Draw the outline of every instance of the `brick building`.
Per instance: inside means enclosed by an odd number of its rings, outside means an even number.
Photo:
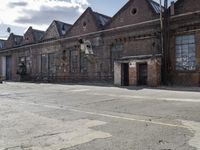
[[[90,8],[86,9],[84,13],[80,16],[76,22],[72,25],[57,21],[53,21],[46,32],[35,30],[30,27],[23,36],[17,36],[13,34],[5,41],[4,48],[0,50],[0,72],[1,76],[5,76],[7,80],[19,81],[21,76],[17,73],[21,63],[25,64],[26,70],[26,80],[31,81],[65,82],[88,81],[111,82],[117,85],[141,85],[158,86],[162,82],[168,84],[200,86],[200,43],[198,42],[200,37],[200,0],[179,0],[163,11],[163,17],[164,27],[161,33],[160,12],[160,6],[152,0],[129,0],[126,5],[119,10],[112,18],[105,15],[95,12]]]

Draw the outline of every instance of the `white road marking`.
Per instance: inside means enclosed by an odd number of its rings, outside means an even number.
[[[152,124],[164,126],[172,127],[185,128],[189,128],[186,126],[182,125],[178,125],[165,123],[153,121],[144,120],[140,119],[136,119],[132,118],[119,116],[107,114],[100,113],[94,112],[85,111],[74,109],[67,109],[75,112],[85,113],[87,114],[99,116],[111,118],[119,119],[131,121],[142,122]]]
[[[183,128],[188,129],[188,126],[182,125],[171,124],[165,123],[154,121],[145,120],[133,118],[128,117],[124,117],[115,115],[108,114],[95,112],[90,111],[86,111],[74,108],[75,107],[67,106],[62,106],[64,107],[49,105],[45,104],[41,104],[26,102],[18,101],[6,100],[8,101],[16,103],[26,104],[30,105],[41,106],[43,107],[56,109],[61,110],[66,110],[70,111],[75,112],[83,113],[91,115],[100,116],[109,118],[113,118],[118,119],[131,121],[147,123],[151,124],[164,126],[169,127]]]
[[[144,96],[139,96],[125,95],[109,94],[104,94],[94,93],[90,93],[90,95],[103,96],[117,97],[120,98],[118,97],[124,98],[128,98],[139,99],[154,100],[170,101],[176,101],[187,102],[191,102],[200,103],[200,99],[194,99],[190,98],[192,99],[180,98],[169,98],[165,97],[167,98],[159,97],[161,98],[156,97]]]
[[[180,98],[182,99],[178,98],[160,98],[161,100],[172,101],[176,101],[189,102],[195,102],[200,103],[200,99],[192,99]],[[160,99],[158,98],[157,98],[158,100]]]
[[[80,92],[91,91],[88,89],[80,89],[76,90],[70,90],[70,92]]]

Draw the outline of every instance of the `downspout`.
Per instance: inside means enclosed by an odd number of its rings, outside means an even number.
[[[163,19],[162,4],[162,0],[160,0],[160,4],[159,2],[160,6],[160,37],[161,51],[162,57],[161,72],[161,81],[162,83],[160,84],[164,84],[165,82],[164,83],[165,79],[165,61],[164,50],[164,46],[163,41],[164,43],[163,32]]]
[[[166,20],[167,14],[166,16],[168,9],[167,11],[168,7],[168,0],[164,0],[164,12],[163,9],[162,4],[162,0],[160,0],[160,20],[161,36],[161,42],[162,58],[162,78],[161,76],[162,80],[162,84],[167,85],[168,76],[166,75],[168,74],[167,69],[167,53],[168,55],[167,48],[168,40],[166,40],[167,36],[167,28],[168,28],[166,24],[167,18]]]
[[[160,22],[161,36],[161,44],[162,56],[164,53],[164,47],[163,40],[164,42],[163,35],[163,16],[162,7],[163,9],[162,4],[162,0],[160,0]]]

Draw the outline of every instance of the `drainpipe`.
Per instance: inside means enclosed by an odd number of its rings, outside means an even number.
[[[161,79],[163,85],[165,82],[165,62],[164,49],[164,45],[163,30],[163,16],[162,7],[163,9],[162,4],[162,0],[160,0],[160,33],[161,31],[160,36],[160,40],[161,48],[162,58],[161,73]]]
[[[160,0],[160,21],[161,35],[161,44],[162,56],[164,53],[164,51],[163,40],[164,42],[163,37],[163,16],[162,12],[163,14],[162,10],[163,6],[162,8],[162,0]]]

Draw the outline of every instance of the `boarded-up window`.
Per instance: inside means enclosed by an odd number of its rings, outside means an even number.
[[[41,71],[43,75],[48,75],[48,55],[46,54],[42,54],[41,59]]]
[[[54,53],[50,53],[49,55],[48,53],[48,71],[50,76],[54,75],[56,72],[56,55]]]
[[[195,36],[193,35],[185,35],[183,36],[177,36],[176,39],[176,70],[184,71],[184,70],[188,71],[192,71],[196,69],[196,58],[195,41]]]
[[[81,69],[81,73],[86,73],[88,70],[88,61],[85,55],[84,54],[83,52],[81,55],[81,65],[80,63],[81,66],[80,71]]]
[[[71,58],[70,61],[71,66],[70,64],[71,68],[72,69],[70,69],[72,73],[77,73],[79,71],[78,66],[78,59],[79,61],[78,56],[78,51],[72,50],[70,54]]]

